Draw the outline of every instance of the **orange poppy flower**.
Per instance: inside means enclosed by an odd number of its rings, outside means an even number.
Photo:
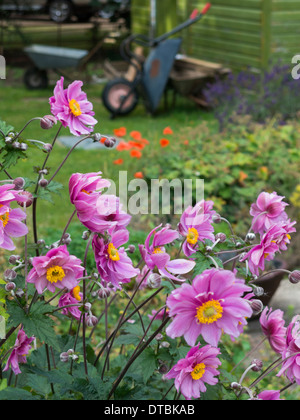
[[[166,127],[163,131],[163,134],[166,135],[172,135],[174,133],[172,129],[170,127]]]
[[[100,141],[99,142],[103,144],[105,143],[106,139],[106,137],[101,137]]]
[[[122,165],[124,161],[122,160],[124,159],[118,159],[113,162],[115,165]]]
[[[142,139],[137,140],[140,142],[145,145],[147,145],[151,143],[146,139],[140,138]]]
[[[130,155],[131,157],[139,159],[142,157],[142,153],[138,150],[133,149],[132,151],[131,149]]]
[[[127,131],[125,127],[121,127],[117,129],[112,130],[114,131],[114,135],[118,137],[124,137],[126,135]]]
[[[167,147],[170,143],[168,139],[164,139],[164,138],[160,140],[160,144],[162,148]]]
[[[144,149],[145,145],[141,143],[130,141],[129,140],[128,145],[130,145],[130,146],[138,149],[142,149],[140,150]]]
[[[184,145],[189,145],[189,140],[185,140],[184,143]]]
[[[142,172],[136,172],[134,176],[135,178],[139,179],[143,179],[144,177]]]
[[[141,140],[142,138],[142,136],[140,132],[138,131],[132,131],[130,134],[131,137],[135,140]]]
[[[133,147],[127,143],[123,141],[120,141],[116,148],[116,150],[120,151],[129,150]]]

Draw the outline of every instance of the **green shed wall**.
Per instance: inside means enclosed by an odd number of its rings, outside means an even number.
[[[281,59],[286,63],[290,63],[293,56],[300,53],[300,0],[211,0],[212,7],[207,15],[200,21],[182,32],[183,41],[183,52],[194,57],[221,63],[234,69],[241,69],[249,66],[259,69],[266,68],[270,61]],[[157,0],[158,32],[160,33],[188,18],[193,9],[197,8],[201,10],[207,2],[200,0]],[[150,12],[150,0],[132,0],[133,24],[132,30],[136,33],[142,30],[144,34],[149,32]]]

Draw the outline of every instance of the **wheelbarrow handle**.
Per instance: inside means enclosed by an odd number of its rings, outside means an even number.
[[[203,9],[200,13],[200,15],[204,15],[208,12],[211,7],[211,3],[207,3]],[[199,10],[197,9],[195,9],[190,16],[190,20],[191,18],[192,20],[197,18],[199,14]]]

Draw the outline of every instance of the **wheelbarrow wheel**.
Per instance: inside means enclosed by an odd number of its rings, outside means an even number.
[[[47,88],[48,84],[48,79],[47,72],[44,70],[40,70],[37,68],[29,68],[25,73],[24,78],[24,82],[27,88],[32,90],[37,89],[43,89]]]
[[[138,103],[138,94],[135,87],[132,83],[127,80],[123,78],[118,78],[107,83],[102,93],[102,100],[105,107],[110,111],[113,116],[118,115],[126,115],[134,110]]]

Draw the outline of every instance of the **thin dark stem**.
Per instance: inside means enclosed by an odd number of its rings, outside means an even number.
[[[50,373],[51,369],[51,365],[50,361],[49,348],[47,344],[45,342],[46,355],[47,359],[48,370]],[[50,384],[51,388],[52,394],[55,394],[53,383]]]
[[[129,315],[123,320],[120,326],[121,327],[140,309],[150,301],[158,294],[163,290],[163,287],[161,287],[148,298],[143,302]],[[96,365],[102,354],[109,343],[114,336],[116,332],[117,329],[115,329],[110,335],[107,340],[104,344],[102,348],[98,354],[96,359],[94,363],[94,365]]]
[[[55,172],[49,180],[48,183],[48,185],[52,182],[55,177],[65,163],[69,157],[70,155],[77,146],[82,142],[91,137],[90,135],[79,140],[69,151]]]
[[[153,333],[140,349],[136,352],[134,356],[130,358],[119,376],[113,386],[108,396],[108,400],[111,398],[120,383],[128,370],[130,367],[139,356],[149,345],[157,335],[157,334],[161,332],[166,325],[170,320],[168,317],[166,320],[164,320],[157,330]]]
[[[69,226],[72,220],[76,213],[76,209],[75,209],[68,221],[65,227],[60,240],[59,245],[61,245],[63,238],[66,233]]]

